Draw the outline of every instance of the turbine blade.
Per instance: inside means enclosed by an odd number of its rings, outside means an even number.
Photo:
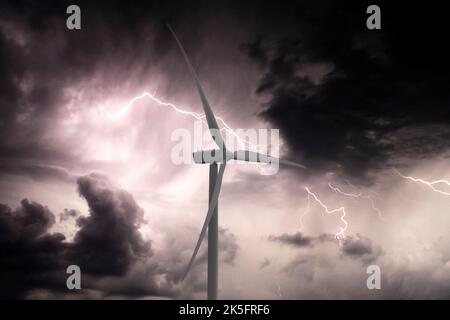
[[[279,163],[285,165],[296,167],[304,169],[306,169],[306,167],[304,165],[291,161],[283,159],[276,158],[273,157],[274,159],[278,159]]]
[[[201,244],[205,236],[206,231],[215,209],[217,205],[222,183],[222,179],[225,171],[226,163],[222,163],[220,167],[216,182],[215,183],[211,200],[205,220],[201,231],[195,248],[187,268],[184,274],[183,279],[185,278],[190,270],[195,259]]]
[[[245,150],[235,151],[233,159],[236,160],[244,161],[249,162],[268,163],[272,163],[277,162],[284,165],[287,165],[304,169],[306,169],[306,167],[301,164],[291,161],[283,159],[279,159],[279,158],[251,151],[250,151]]]
[[[225,150],[225,144],[215,117],[200,83],[197,75],[181,43],[173,30],[170,25],[167,25],[173,36],[182,54],[197,88],[198,93],[200,97],[205,115],[209,129],[213,139],[218,146],[220,150]]]

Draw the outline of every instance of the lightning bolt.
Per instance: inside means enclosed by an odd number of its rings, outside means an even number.
[[[448,180],[442,179],[434,181],[427,181],[420,178],[410,177],[412,176],[406,176],[401,173],[396,169],[393,170],[398,174],[398,175],[404,179],[406,179],[414,182],[423,184],[427,186],[432,190],[437,193],[447,196],[450,196],[450,192],[441,190],[435,186],[443,185],[447,185],[449,187],[450,187],[450,183]]]
[[[379,218],[382,219],[382,213],[380,209],[376,207],[374,199],[368,195],[367,195],[360,193],[348,193],[341,190],[337,187],[334,186],[330,183],[328,183],[329,188],[335,192],[344,196],[352,198],[359,198],[369,200],[369,201],[371,204],[372,209],[376,212],[377,212]]]
[[[201,123],[207,124],[205,120],[205,115],[200,113],[185,110],[185,108],[180,107],[168,102],[163,101],[156,97],[152,94],[148,92],[145,92],[133,98],[122,108],[117,111],[116,113],[112,113],[103,107],[99,107],[100,111],[104,112],[110,119],[115,120],[121,118],[127,114],[131,110],[135,103],[139,101],[147,98],[161,106],[168,107],[181,114],[187,115],[192,117],[198,120],[203,122]],[[224,126],[219,130],[224,131],[229,133],[235,137],[241,148],[248,148],[254,151],[258,152],[261,147],[268,147],[264,145],[254,145],[240,138],[238,134],[220,117],[215,118]]]
[[[126,115],[131,110],[135,103],[143,99],[149,99],[161,106],[168,107],[181,114],[187,115],[201,121],[206,125],[205,115],[197,112],[188,111],[184,108],[180,107],[168,102],[163,101],[148,92],[145,92],[133,98],[122,108],[115,113],[111,113],[103,107],[98,108],[103,112],[112,120],[116,120]],[[337,240],[341,243],[341,240],[345,238],[345,232],[348,226],[348,223],[345,219],[346,214],[344,206],[336,209],[331,210],[319,199],[317,195],[313,193],[310,189],[306,187],[306,190],[308,194],[308,200],[307,209],[300,218],[302,226],[302,218],[310,211],[311,205],[311,196],[328,214],[332,214],[340,212],[342,213],[340,219],[345,227],[340,227],[340,231],[335,236]],[[235,137],[242,148],[250,148],[257,152],[260,147],[268,147],[263,145],[254,145],[241,139],[237,133],[220,117],[215,118],[224,126],[221,130],[229,133]],[[260,166],[258,163],[254,165]]]
[[[305,187],[305,189],[308,195],[308,201],[307,208],[303,214],[302,217],[310,211],[310,206],[311,198],[315,200],[324,210],[327,214],[335,214],[340,212],[341,214],[340,219],[343,223],[343,227],[340,227],[340,231],[335,234],[335,238],[338,240],[340,245],[342,244],[341,242],[345,237],[345,233],[348,227],[348,223],[345,218],[346,216],[346,212],[345,207],[342,206],[338,208],[334,209],[330,209],[320,200],[318,196],[314,193],[307,187]]]

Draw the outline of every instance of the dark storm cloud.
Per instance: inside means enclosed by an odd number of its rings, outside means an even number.
[[[365,262],[371,262],[375,260],[379,257],[382,252],[381,248],[373,244],[371,239],[368,238],[359,234],[353,237],[349,236],[344,239],[341,249],[343,255],[352,258],[356,259],[360,259]]]
[[[97,175],[90,175],[78,179],[79,193],[88,202],[90,216],[78,218],[79,231],[75,235],[73,242],[64,242],[64,235],[57,233],[50,233],[50,228],[55,224],[55,216],[49,209],[37,203],[24,200],[15,211],[4,205],[0,205],[0,274],[2,285],[0,289],[1,296],[5,298],[24,297],[31,289],[45,289],[60,292],[65,291],[66,267],[71,264],[79,265],[83,273],[91,275],[94,280],[99,277],[124,275],[142,259],[151,257],[153,253],[149,242],[144,240],[138,229],[142,219],[142,211],[135,202],[132,196],[123,190],[113,187],[107,178]],[[77,216],[76,212],[68,209],[63,216]],[[86,287],[96,288],[96,282],[86,283]],[[108,288],[102,288],[107,292]]]
[[[331,242],[335,242],[336,240],[335,236],[328,234],[322,234],[318,236],[314,237],[310,236],[305,236],[302,232],[298,232],[293,234],[284,233],[278,236],[272,235],[269,236],[268,239],[270,241],[279,243],[283,245],[287,245],[293,247],[301,248],[306,247],[313,247],[315,244],[320,243]]]
[[[289,234],[285,233],[279,236],[269,236],[269,240],[275,242],[277,242],[295,247],[306,247],[311,246],[313,240],[314,239],[310,237],[306,237],[301,233],[300,232],[293,234]]]
[[[8,206],[0,205],[0,276],[1,280],[0,293],[0,298],[23,298],[29,289],[42,287],[55,289],[64,287],[64,270],[67,266],[64,255],[67,245],[63,242],[65,238],[61,233],[51,234],[47,231],[55,222],[54,215],[44,206],[24,199],[16,210],[11,210]],[[59,269],[62,273],[59,277],[54,275]]]
[[[351,238],[344,240],[343,248],[343,252],[348,255],[351,256],[360,256],[366,254],[372,253],[372,247],[371,243],[369,239],[364,239],[360,238],[355,240]]]
[[[357,178],[368,178],[373,171],[384,166],[387,161],[408,153],[404,144],[401,129],[410,128],[415,139],[429,137],[421,128],[434,124],[433,133],[426,150],[414,149],[417,153],[408,156],[412,160],[419,156],[433,156],[449,149],[448,126],[450,122],[450,95],[447,88],[450,65],[448,61],[449,51],[441,34],[447,29],[445,11],[432,6],[398,5],[383,3],[379,4],[382,9],[382,30],[370,31],[365,27],[367,5],[326,1],[297,4],[292,9],[298,19],[276,25],[267,20],[268,29],[263,38],[259,37],[245,48],[251,58],[263,66],[263,76],[256,92],[271,98],[261,116],[278,128],[289,145],[292,154],[311,169],[330,170]]]
[[[382,254],[382,249],[373,243],[371,239],[360,234],[356,234],[355,236],[348,236],[341,242],[340,251],[343,257],[348,257],[354,259],[359,259],[364,262],[370,262],[375,260]],[[312,248],[318,245],[326,243],[337,243],[335,236],[328,234],[322,234],[316,237],[305,236],[304,234],[299,232],[292,234],[284,233],[284,234],[277,236],[270,235],[267,240],[296,248]]]
[[[178,247],[171,247],[167,257],[160,256],[156,262],[150,241],[144,240],[139,230],[140,225],[144,223],[142,210],[128,192],[116,186],[107,177],[97,174],[92,174],[78,178],[79,195],[85,199],[89,208],[89,215],[81,217],[78,211],[67,209],[59,216],[63,223],[70,219],[76,219],[79,229],[71,242],[65,241],[65,236],[59,233],[51,233],[51,228],[55,223],[55,216],[48,208],[37,203],[23,200],[18,208],[14,210],[5,205],[0,205],[0,279],[2,284],[0,291],[0,298],[24,298],[28,296],[39,297],[44,292],[57,298],[70,294],[76,294],[86,298],[94,297],[125,296],[132,298],[147,296],[171,297],[181,294],[179,287],[187,262],[179,257],[186,248],[186,242],[170,241]],[[202,249],[193,269],[184,283],[186,288],[182,293],[184,297],[205,291],[204,275],[207,255],[207,244]],[[220,257],[222,262],[233,266],[239,247],[235,235],[226,229],[221,228],[219,240]],[[72,264],[78,265],[82,272],[84,290],[80,292],[69,292],[66,288],[66,268]]]
[[[62,116],[70,112],[70,102],[63,90],[99,76],[107,80],[106,91],[120,89],[132,69],[134,81],[143,81],[150,70],[174,48],[165,25],[168,21],[180,32],[188,50],[195,55],[208,37],[202,30],[207,20],[221,17],[229,33],[249,34],[254,40],[242,46],[249,57],[260,65],[264,74],[255,92],[271,98],[260,115],[278,128],[288,144],[292,156],[312,169],[336,171],[353,177],[366,178],[375,170],[383,167],[389,160],[405,154],[410,158],[432,156],[449,148],[449,135],[441,129],[450,122],[449,95],[446,86],[449,68],[447,47],[443,43],[440,30],[446,30],[444,10],[420,6],[379,3],[382,9],[382,30],[370,31],[365,27],[367,3],[342,3],[324,0],[311,2],[260,3],[232,1],[221,4],[202,1],[184,2],[80,1],[76,3],[82,8],[83,30],[70,33],[65,27],[65,10],[71,1],[3,1],[0,6],[0,90],[2,97],[0,104],[0,152],[3,158],[18,160],[34,159],[56,163],[73,160],[73,149],[47,143],[45,132]],[[415,128],[434,125],[433,137],[415,146],[413,142],[424,137],[424,131]],[[413,136],[405,144],[404,128],[412,128]],[[419,148],[426,143],[428,149]]]
[[[74,255],[77,259],[76,264],[89,273],[98,274],[122,275],[127,272],[131,264],[137,259],[152,256],[150,243],[144,241],[138,229],[143,221],[143,211],[136,203],[131,195],[123,190],[115,190],[111,188],[109,179],[99,175],[89,175],[78,179],[78,187],[80,195],[85,198],[89,207],[89,216],[78,218],[77,223],[80,228],[74,239]]]

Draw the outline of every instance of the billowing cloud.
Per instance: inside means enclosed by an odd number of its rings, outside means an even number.
[[[53,289],[60,292],[65,292],[65,269],[72,264],[80,266],[82,273],[93,277],[85,287],[96,288],[96,277],[123,276],[141,260],[151,258],[152,252],[150,241],[145,241],[139,231],[140,223],[142,223],[142,211],[128,192],[114,186],[106,177],[98,175],[90,175],[78,179],[79,194],[87,201],[90,215],[79,217],[77,222],[79,228],[72,242],[65,242],[65,236],[59,233],[51,233],[50,229],[55,223],[55,216],[48,208],[25,199],[17,209],[13,210],[5,205],[0,205],[0,241],[1,257],[2,297],[24,297],[29,290],[42,289]],[[66,210],[62,217],[76,217],[78,213],[72,210]],[[108,293],[108,288],[103,289]]]
[[[443,84],[448,76],[448,48],[444,49],[440,37],[434,32],[443,26],[433,10],[420,7],[383,4],[383,11],[393,16],[419,16],[425,19],[433,17],[427,24],[408,24],[408,32],[405,28],[405,21],[401,19],[383,20],[389,32],[371,32],[364,28],[364,6],[320,1],[301,5],[297,13],[299,18],[287,27],[301,32],[287,32],[284,25],[274,29],[263,37],[259,36],[245,48],[249,56],[261,66],[264,73],[256,92],[269,98],[265,109],[260,115],[277,127],[289,145],[291,153],[311,169],[328,170],[368,183],[374,172],[405,156],[434,157],[449,148],[449,93]],[[425,139],[427,143],[419,143],[422,149],[414,147],[418,140]],[[433,140],[429,138],[426,127],[433,131]]]
[[[23,298],[30,289],[42,287],[53,289],[61,288],[65,285],[64,276],[65,267],[67,267],[66,252],[68,245],[64,243],[65,237],[61,233],[52,234],[48,233],[49,228],[55,223],[55,217],[47,208],[39,204],[25,199],[17,209],[13,210],[5,205],[0,205],[0,275],[2,286],[0,286],[0,297],[5,298]],[[61,276],[54,275],[61,270]]]
[[[184,285],[185,289],[181,292],[181,276],[184,272],[187,262],[178,258],[184,247],[173,247],[168,259],[153,260],[154,253],[150,241],[144,239],[140,231],[141,224],[145,223],[142,210],[129,193],[112,183],[107,177],[97,174],[93,174],[78,178],[78,189],[81,197],[85,199],[89,208],[89,214],[81,217],[78,211],[66,209],[61,215],[63,222],[77,217],[77,225],[79,229],[75,234],[73,241],[67,242],[64,235],[60,233],[51,233],[51,228],[55,223],[55,215],[46,207],[26,199],[21,202],[21,206],[14,210],[5,205],[0,205],[0,263],[0,275],[3,285],[0,292],[2,298],[23,298],[30,294],[34,299],[50,295],[59,298],[73,294],[66,289],[66,269],[70,264],[78,265],[82,272],[84,290],[77,295],[86,298],[115,296],[138,297],[167,297],[181,295],[188,298],[190,293],[205,292],[205,283],[202,279],[206,270],[207,244],[203,246],[195,265]],[[232,266],[239,248],[234,234],[220,227],[219,249],[221,261]]]
[[[80,228],[74,239],[73,254],[76,259],[73,263],[78,265],[84,270],[92,274],[123,275],[137,259],[150,257],[152,253],[150,242],[145,242],[138,229],[143,221],[143,211],[136,203],[131,195],[125,191],[118,189],[113,189],[110,182],[106,177],[98,175],[82,176],[78,181],[79,194],[86,200],[89,207],[89,216],[79,218],[77,223]]]

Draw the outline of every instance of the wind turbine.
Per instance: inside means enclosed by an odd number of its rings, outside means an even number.
[[[193,253],[183,277],[184,280],[191,268],[195,259],[206,232],[208,229],[208,257],[207,296],[208,300],[217,300],[218,296],[218,199],[227,162],[230,160],[236,160],[250,162],[269,163],[279,163],[305,169],[303,165],[290,161],[246,150],[231,152],[227,150],[217,122],[195,71],[181,43],[172,28],[168,26],[184,58],[185,62],[194,81],[202,103],[203,109],[209,130],[214,141],[219,149],[197,151],[193,153],[194,163],[210,164],[209,179],[209,205],[206,217]],[[221,165],[218,171],[218,164]]]

